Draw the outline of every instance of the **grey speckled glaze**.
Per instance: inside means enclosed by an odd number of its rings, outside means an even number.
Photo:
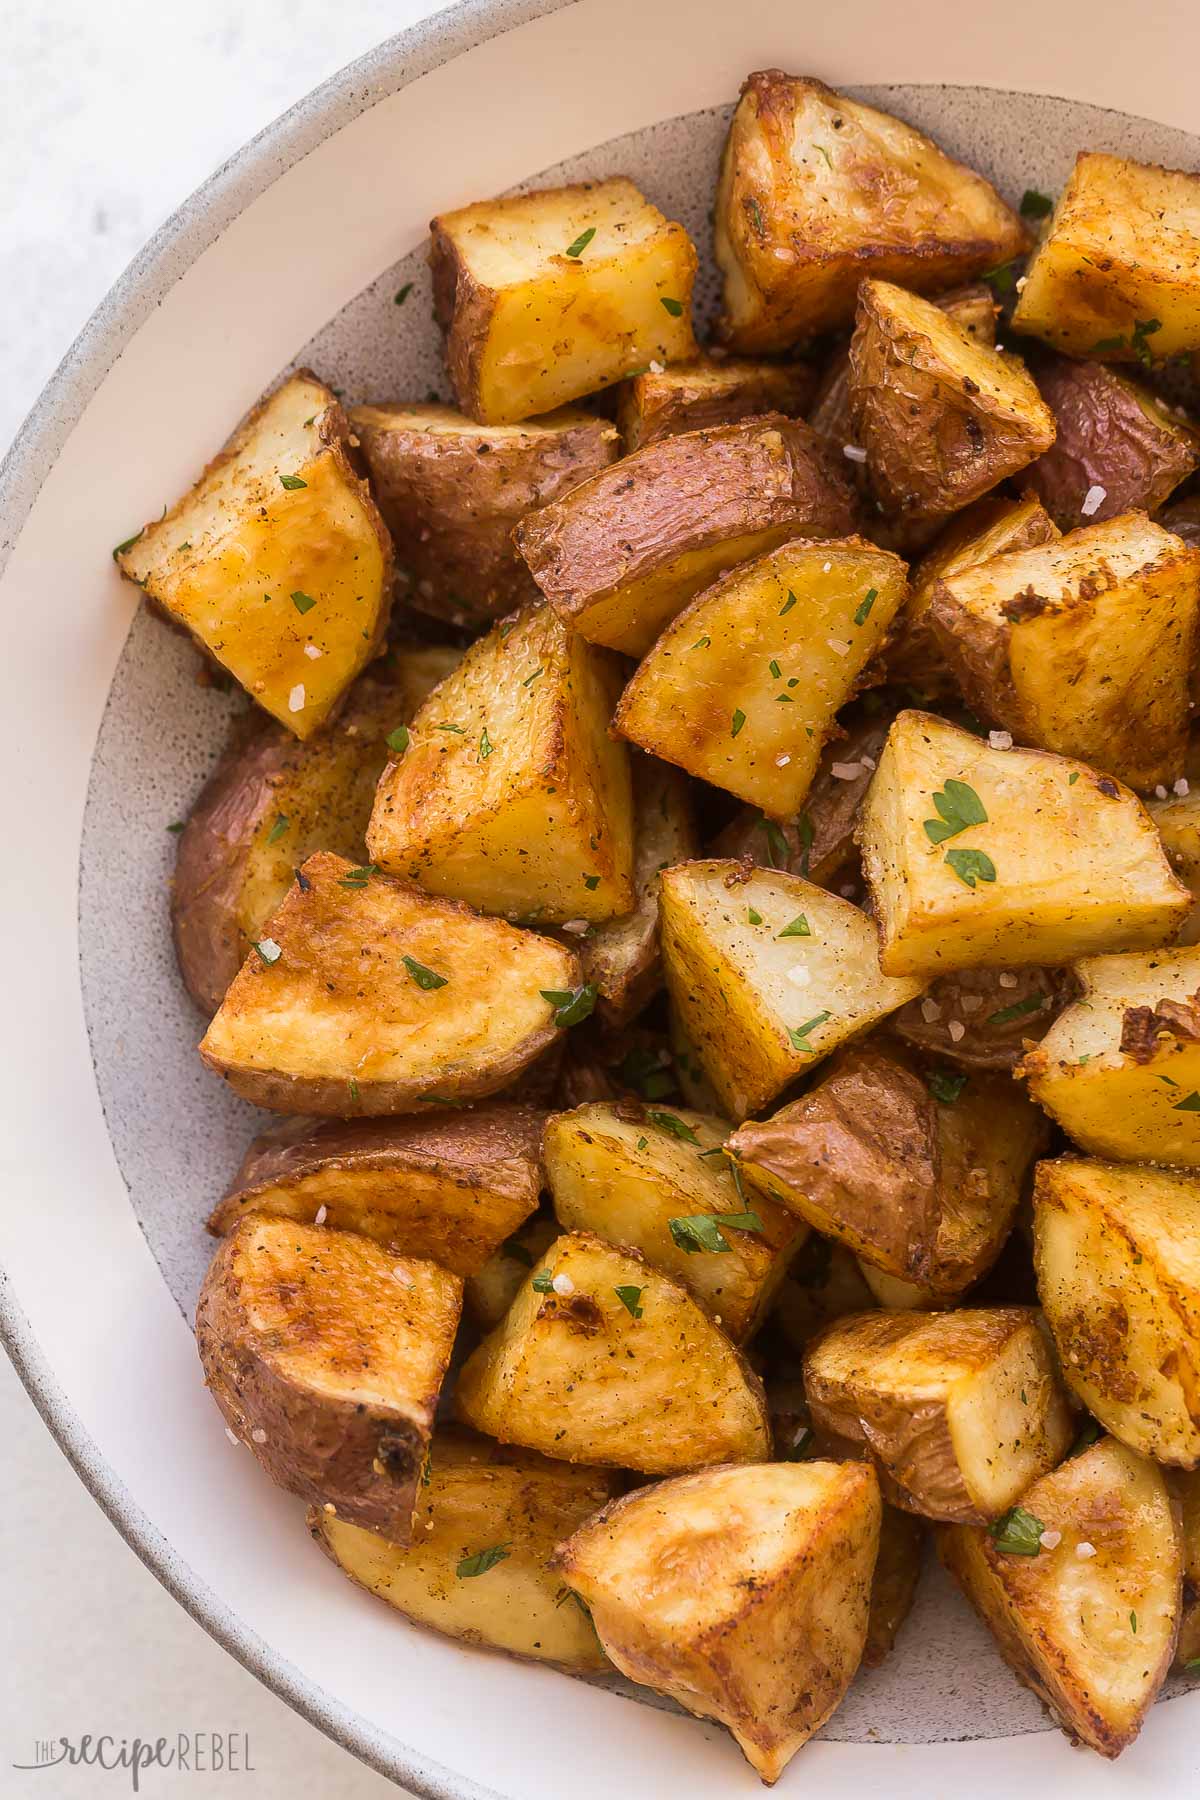
[[[165,827],[186,812],[214,761],[235,702],[196,682],[197,662],[189,646],[143,612],[131,630],[97,742],[82,849],[80,895],[83,992],[101,1099],[135,1211],[174,1297],[189,1317],[210,1247],[200,1222],[242,1154],[257,1117],[202,1069],[193,1049],[202,1027],[175,972],[163,899],[175,842]],[[73,352],[2,477],[0,500],[9,521],[19,517],[109,358],[160,293],[231,215],[315,140],[417,72],[545,6],[471,6],[417,29],[341,76],[253,146],[178,218],[129,275]],[[991,1641],[936,1568],[927,1574],[898,1659],[860,1680],[824,1735],[835,1739],[912,1742],[998,1736],[1047,1728],[1038,1703],[999,1671]],[[1200,163],[1196,141],[1183,133],[1094,108],[1023,95],[915,87],[863,91],[918,123],[1017,197],[1027,184],[1055,190],[1080,147],[1106,148],[1184,168]],[[420,395],[444,385],[429,309],[429,277],[419,253],[385,271],[293,359],[311,363],[352,400]],[[223,1642],[309,1716],[369,1760],[422,1793],[470,1798],[479,1791],[402,1753],[362,1724],[301,1690],[277,1652],[241,1641],[235,1622],[173,1577],[169,1551],[90,1462],[57,1403],[43,1391],[43,1407],[87,1481],[146,1559]],[[719,110],[671,121],[596,149],[531,181],[627,171],[705,247],[715,164],[727,112]],[[38,1385],[35,1348],[17,1346],[28,1377]],[[392,297],[410,279],[413,291],[399,311]],[[699,293],[701,319],[715,298],[707,285]]]

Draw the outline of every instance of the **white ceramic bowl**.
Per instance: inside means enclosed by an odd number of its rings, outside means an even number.
[[[199,1223],[249,1137],[252,1116],[197,1064],[198,1025],[173,970],[163,899],[173,842],[164,829],[188,807],[225,731],[231,702],[196,684],[191,649],[139,611],[109,559],[110,546],[179,493],[249,403],[293,360],[310,361],[352,398],[421,393],[441,380],[422,254],[430,214],[537,177],[625,169],[702,241],[726,107],[747,70],[775,64],[870,92],[923,125],[1018,196],[1026,184],[1053,190],[1084,145],[1198,168],[1200,143],[1189,136],[1200,25],[1190,15],[1018,0],[987,21],[946,0],[908,9],[873,0],[849,8],[781,7],[776,0],[468,0],[349,68],[251,144],[175,215],[119,283],[60,367],[0,474],[0,558],[5,636],[0,681],[7,842],[0,913],[6,947],[0,1325],[49,1427],[118,1528],[197,1619],[294,1706],[362,1756],[422,1795],[587,1800],[680,1792],[699,1800],[759,1791],[725,1734],[672,1711],[423,1635],[347,1584],[308,1544],[300,1505],[269,1487],[243,1449],[232,1448],[202,1387],[188,1320],[208,1248]],[[1194,1789],[1200,1699],[1176,1697],[1156,1709],[1139,1743],[1117,1767],[1075,1754],[1003,1668],[983,1631],[932,1570],[892,1663],[860,1681],[826,1732],[793,1766],[784,1784],[834,1780],[846,1794],[918,1800],[963,1787],[981,1800],[1048,1795],[1069,1779],[1092,1799]],[[399,312],[391,297],[410,278],[415,291]]]

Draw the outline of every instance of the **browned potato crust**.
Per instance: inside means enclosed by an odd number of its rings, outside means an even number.
[[[1034,368],[1039,391],[1055,417],[1056,442],[1023,472],[1022,485],[1036,494],[1061,530],[1069,531],[1090,522],[1098,524],[1136,508],[1153,514],[1200,462],[1200,441],[1182,409],[1172,408],[1144,385],[1103,364],[1056,358]]]
[[[342,1117],[411,1111],[429,1103],[482,1098],[507,1085],[556,1040],[555,1006],[545,993],[564,993],[578,986],[578,962],[564,947],[375,873],[356,872],[344,859],[322,853],[310,858],[229,990],[200,1047],[201,1058],[245,1098],[276,1112]]]
[[[716,199],[714,254],[725,281],[724,314],[719,329],[731,346],[750,353],[783,349],[804,338],[850,322],[860,281],[867,275],[889,278],[921,293],[951,288],[1015,257],[1028,243],[1023,224],[982,177],[950,158],[922,132],[887,114],[838,94],[817,80],[772,69],[748,76],[727,137]]]
[[[778,363],[749,361],[732,358],[699,357],[689,361],[645,370],[623,385],[618,407],[618,421],[626,452],[632,452],[666,436],[729,424],[753,415],[773,412],[803,417],[813,396],[817,378],[815,366],[806,362]]]
[[[1180,1501],[1184,1563],[1184,1580],[1180,1629],[1174,1666],[1192,1675],[1200,1673],[1200,1550],[1200,1472],[1175,1472],[1174,1484]]]
[[[502,1103],[473,1110],[402,1119],[364,1119],[316,1124],[298,1119],[255,1139],[225,1195],[208,1220],[209,1231],[224,1236],[249,1214],[318,1221],[334,1229],[355,1230],[405,1255],[432,1260],[462,1277],[474,1276],[536,1208],[541,1187],[541,1134],[545,1116],[531,1108]]]
[[[891,1017],[890,1028],[907,1043],[927,1054],[932,1053],[966,1068],[1012,1070],[1031,1043],[1040,1039],[1074,996],[1076,984],[1069,970],[1035,967],[963,969],[937,978],[922,997],[910,1002]]]
[[[870,1669],[881,1666],[894,1649],[896,1637],[912,1609],[921,1572],[926,1529],[919,1517],[885,1503],[881,1510],[879,1548],[872,1582],[867,1634],[862,1661],[864,1667]]]
[[[475,629],[535,596],[536,588],[512,542],[512,529],[526,513],[549,503],[614,460],[620,448],[615,426],[577,408],[506,426],[484,426],[445,405],[397,403],[354,407],[349,415],[368,467],[378,505],[397,547],[401,598],[418,611]]]
[[[343,1518],[407,1543],[438,1397],[461,1311],[462,1281],[431,1262],[397,1257],[362,1236],[279,1219],[248,1218],[220,1243],[209,1268],[197,1306],[196,1338],[207,1384],[229,1426],[276,1483],[312,1502],[331,1506]]]
[[[839,537],[853,530],[853,505],[849,490],[810,428],[801,421],[771,413],[726,426],[663,438],[581,484],[563,499],[526,517],[516,529],[516,540],[537,584],[565,623],[594,642],[640,657],[685,604],[723,571],[797,536]]]

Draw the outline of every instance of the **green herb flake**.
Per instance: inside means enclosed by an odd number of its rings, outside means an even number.
[[[372,876],[378,872],[378,866],[372,863],[351,868],[346,873],[339,881],[340,886],[350,889],[363,889],[368,885]]]
[[[729,1213],[720,1215],[721,1227],[751,1233],[761,1233],[765,1230],[760,1216],[751,1209],[740,1213]],[[736,1179],[741,1175],[735,1163],[731,1167]]]
[[[1004,1025],[1042,1009],[1046,1002],[1046,995],[1035,994],[995,1012],[986,1018],[987,1025]]]
[[[544,672],[544,667],[538,667],[520,683],[524,687],[530,687]]]
[[[730,732],[731,738],[736,738],[740,733],[746,722],[746,715],[739,709],[735,709],[732,715]]]
[[[794,592],[789,589],[785,602],[779,611],[779,617],[785,616],[797,603],[797,598]]]
[[[583,880],[585,888],[589,891],[595,891],[600,882],[600,875],[584,875]]]
[[[640,1303],[644,1288],[630,1285],[621,1285],[614,1289],[615,1294],[632,1318],[637,1319],[643,1317],[643,1309]]]
[[[669,1229],[673,1242],[688,1254],[701,1252],[712,1253],[728,1253],[732,1248],[722,1235],[717,1216],[706,1214],[670,1218],[668,1222]]]
[[[533,1276],[531,1285],[534,1291],[543,1294],[553,1293],[553,1272],[548,1268],[542,1268]]]
[[[456,1568],[456,1576],[460,1579],[474,1578],[483,1575],[502,1561],[508,1558],[511,1552],[511,1543],[492,1546],[468,1556],[458,1562]]]
[[[166,828],[168,832],[174,835],[180,835],[185,829],[185,821],[175,821],[168,824]]]
[[[466,736],[465,728],[453,723],[440,723],[435,726],[435,729],[448,733]]]
[[[402,286],[395,294],[393,303],[398,307],[403,305],[413,290],[413,282],[409,281]]]
[[[978,881],[989,883],[995,882],[997,877],[995,866],[991,859],[982,851],[957,849],[948,852],[944,860],[962,882],[973,890]]]
[[[933,793],[933,804],[940,817],[924,821],[924,830],[931,843],[936,845],[974,826],[988,822],[988,814],[976,791],[964,782],[951,778],[945,782],[944,788]]]
[[[1200,1094],[1193,1090],[1181,1101],[1173,1104],[1173,1110],[1188,1112],[1200,1112]]]
[[[927,1076],[927,1085],[930,1092],[939,1103],[948,1106],[954,1105],[960,1097],[967,1083],[968,1077],[964,1074],[953,1075],[945,1072],[933,1072]]]
[[[1053,210],[1054,203],[1048,196],[1036,189],[1026,189],[1022,197],[1019,210],[1024,218],[1034,220],[1048,217]]]
[[[878,596],[878,591],[871,587],[854,613],[854,622],[856,626],[862,626],[866,621]]]
[[[789,1447],[785,1448],[782,1453],[782,1461],[803,1461],[812,1453],[815,1443],[814,1432],[807,1426],[800,1428]]]
[[[981,279],[989,285],[997,299],[1014,292],[1016,279],[1014,262],[1010,262],[984,272]]]
[[[300,590],[291,592],[291,601],[299,614],[304,615],[316,605],[315,599]]]
[[[554,1026],[565,1029],[575,1025],[589,1017],[594,1009],[597,993],[595,984],[587,983],[573,990],[539,990],[542,996],[554,1009]]]
[[[797,825],[801,852],[800,869],[802,875],[807,879],[810,872],[810,857],[815,834],[815,829],[808,812],[803,812],[798,816]]]
[[[786,868],[789,857],[789,849],[787,837],[782,828],[776,822],[761,814],[759,822],[766,835],[768,865],[773,868]]]
[[[129,550],[144,536],[144,527],[127,539],[115,546],[112,551],[112,557],[115,563],[125,553]]]
[[[684,310],[683,303],[677,299],[670,297],[662,296],[659,301],[669,315],[677,318],[681,316]]]
[[[801,1026],[789,1029],[788,1035],[794,1049],[807,1055],[815,1055],[814,1050],[807,1040],[811,1032],[826,1021],[832,1016],[828,1011],[824,1011]]]
[[[252,946],[256,951],[265,965],[271,966],[278,962],[282,955],[282,949],[276,941],[269,937],[259,941],[252,941]]]
[[[638,1138],[636,1148],[639,1153],[643,1151],[648,1147],[649,1139],[643,1135]]]
[[[281,475],[279,479],[282,487],[286,490],[291,491],[305,489],[308,484],[304,479],[293,475]]]
[[[1013,1507],[990,1525],[988,1530],[998,1550],[1006,1554],[1034,1557],[1040,1553],[1041,1537],[1045,1527],[1042,1521],[1019,1505]]]
[[[1184,1673],[1191,1677],[1200,1676],[1200,1656],[1185,1661],[1182,1667]]]
[[[744,201],[745,208],[750,217],[756,233],[761,239],[765,234],[765,224],[761,208],[757,200],[752,195]]]
[[[396,754],[401,754],[408,750],[410,742],[410,733],[407,725],[400,725],[387,735],[385,742],[388,748]]]
[[[267,837],[266,842],[268,846],[275,844],[284,836],[290,827],[290,817],[279,813]]]
[[[489,738],[485,725],[481,731],[478,754],[480,762],[493,755],[494,747]]]
[[[1136,1611],[1131,1611],[1129,1616],[1131,1631],[1136,1635],[1138,1628],[1138,1620]]]
[[[447,985],[448,979],[432,970],[409,955],[404,955],[401,960],[411,978],[422,991],[434,991]]]
[[[692,1127],[672,1113],[651,1110],[647,1112],[648,1121],[670,1135],[695,1146],[699,1147],[700,1141]]]
[[[355,1078],[350,1078],[348,1085],[349,1096],[352,1102],[357,1104],[360,1098],[360,1090],[358,1082]]]
[[[596,234],[596,227],[587,227],[565,251],[566,256],[573,259],[578,259],[594,238]]]
[[[708,647],[711,645],[711,638],[707,635],[702,635],[691,647],[692,651]]]
[[[811,937],[812,933],[805,914],[799,914],[778,935],[779,940],[795,937]]]
[[[782,678],[782,673],[780,665],[776,660],[772,659],[769,663],[769,671],[772,677],[777,680]]]
[[[753,907],[747,907],[747,914],[748,922],[754,926],[758,926],[762,924],[762,915]]]
[[[1079,779],[1079,771],[1072,771],[1068,777],[1068,785],[1074,785]]]

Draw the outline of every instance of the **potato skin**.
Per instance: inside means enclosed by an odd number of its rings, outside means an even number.
[[[891,1017],[890,1025],[895,1034],[921,1052],[932,1053],[966,1068],[1012,1070],[1020,1061],[1030,1042],[1038,1042],[1075,995],[1077,984],[1068,969],[1030,966],[1005,971],[992,968],[964,969],[938,977],[923,996],[908,1003]],[[962,1025],[962,1034],[952,1034],[951,1025]]]
[[[729,424],[751,416],[771,412],[804,417],[815,392],[817,377],[815,366],[807,362],[777,363],[700,358],[662,370],[642,373],[625,384],[619,403],[618,418],[627,453],[631,453],[666,436]]]

